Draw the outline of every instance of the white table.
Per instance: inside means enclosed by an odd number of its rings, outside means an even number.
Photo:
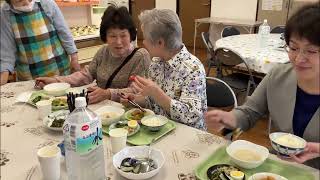
[[[41,179],[41,172],[37,158],[36,152],[40,148],[47,145],[55,145],[61,142],[63,138],[61,132],[54,132],[49,130],[42,126],[42,121],[38,119],[37,109],[27,104],[18,104],[14,103],[15,97],[22,92],[33,90],[34,81],[27,81],[25,82],[10,83],[1,87],[1,157],[1,180],[37,180]],[[195,180],[194,172],[195,168],[217,149],[222,146],[228,144],[228,141],[214,135],[177,123],[176,129],[167,135],[158,140],[153,146],[163,152],[165,156],[165,164],[158,174],[151,179],[160,180]],[[104,156],[106,164],[106,172],[107,180],[120,180],[125,179],[117,173],[112,164],[112,158],[111,145],[107,136],[103,136],[104,146]],[[89,106],[90,109],[95,110],[104,105],[120,105],[117,103],[107,100],[101,103]],[[319,179],[319,171],[302,165],[296,165],[309,170]],[[61,165],[62,176],[61,180],[67,180],[64,160]]]
[[[34,81],[28,81],[24,82],[10,83],[1,87],[1,162],[6,163],[1,166],[1,179],[6,180],[37,180],[41,179],[41,172],[36,153],[38,149],[46,145],[54,145],[59,143],[63,140],[62,133],[48,130],[42,125],[42,121],[38,119],[37,109],[29,105],[21,103],[14,103],[15,99],[20,93],[33,90]],[[166,161],[164,167],[153,179],[158,180],[170,180],[179,179],[178,176],[183,177],[188,177],[195,179],[193,172],[197,165],[204,160],[218,148],[228,143],[227,141],[217,136],[177,123],[176,129],[167,135],[158,140],[153,146],[164,153]],[[112,164],[112,158],[111,145],[107,136],[103,136],[106,167],[107,180],[120,180],[124,179],[117,173]],[[90,109],[95,110],[104,105],[121,105],[118,103],[107,100],[98,104],[88,106]],[[62,162],[62,180],[67,179],[66,176],[65,164]],[[28,174],[32,174],[32,178],[27,178]]]
[[[284,63],[289,62],[289,59],[287,53],[284,48],[279,48],[284,42],[280,38],[280,34],[270,34],[268,41],[268,46],[264,48],[259,48],[258,34],[246,34],[244,35],[238,35],[225,37],[220,39],[216,41],[215,48],[228,48],[236,52],[242,56],[247,64],[248,64],[249,68],[257,72],[264,73],[264,74],[270,71],[270,69],[280,63]]]
[[[208,17],[206,18],[195,19],[194,34],[194,47],[193,52],[195,55],[195,50],[197,33],[197,29],[201,24],[206,23],[219,24],[235,26],[239,26],[245,29],[248,33],[252,33],[255,26],[256,27],[263,23],[259,21],[242,20],[240,19],[221,18],[212,17]]]

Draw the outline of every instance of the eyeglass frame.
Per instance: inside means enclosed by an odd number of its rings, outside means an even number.
[[[290,53],[295,55],[296,57],[302,50],[302,54],[306,57],[312,57],[318,54],[320,55],[320,47],[319,50],[315,50],[314,52],[310,52],[310,49],[303,49],[297,48],[296,50],[292,50],[294,49],[288,45],[285,45],[284,48],[287,53]]]

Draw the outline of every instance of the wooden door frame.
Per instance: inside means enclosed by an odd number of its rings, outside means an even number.
[[[136,16],[134,16],[133,12],[136,11],[135,13],[140,13],[137,10],[143,10],[143,8],[141,8],[138,6],[136,5],[138,4],[134,2],[137,0],[129,0],[129,12],[136,26],[137,30],[137,40],[141,40],[143,39],[141,31],[140,32],[139,20],[138,18],[139,14],[136,14]],[[153,7],[155,8],[155,2],[156,4],[155,0],[147,0],[151,3],[153,3]],[[138,0],[140,3],[144,0]],[[135,9],[133,9],[133,6],[135,6]],[[132,4],[135,3],[134,5]]]
[[[185,37],[186,28],[185,30],[183,22],[182,12],[180,12],[180,8],[184,9],[183,8],[183,6],[181,6],[180,1],[181,1],[182,4],[184,0],[176,0],[176,11],[180,19],[183,32],[183,38]],[[190,22],[193,24],[192,28],[193,32],[191,36],[189,37],[192,37],[192,44],[189,44],[189,41],[184,41],[187,39],[183,39],[183,40],[186,46],[191,47],[193,47],[194,41],[193,39],[194,35],[194,29],[195,19],[200,18],[198,17],[197,17],[193,19],[193,22]],[[199,4],[205,6],[207,5],[203,4],[207,2],[209,3],[207,6],[209,6],[208,14],[207,12],[205,16],[206,17],[210,17],[211,15],[211,10],[210,12],[211,6],[211,0],[201,0],[206,2],[198,2],[197,0],[197,3],[201,3]],[[202,39],[200,33],[197,33],[197,36],[196,41],[198,41],[199,43],[195,43],[197,44],[197,48],[205,49],[205,45],[201,42],[201,44],[200,41],[202,41]],[[209,31],[210,27],[210,24],[205,24],[201,26],[208,26],[206,31]],[[201,27],[204,28],[206,27]]]

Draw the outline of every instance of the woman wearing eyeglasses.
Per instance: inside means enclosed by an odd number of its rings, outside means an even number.
[[[232,129],[239,128],[243,130],[247,130],[255,125],[256,121],[265,115],[269,114],[272,130],[291,133],[301,137],[310,142],[320,142],[320,85],[320,75],[319,71],[320,67],[320,37],[320,4],[312,4],[304,7],[289,19],[285,28],[285,39],[287,46],[288,55],[291,63],[279,65],[270,71],[259,85],[251,97],[248,98],[244,105],[234,109],[231,113],[218,110],[211,111],[206,114],[206,122],[215,126],[218,130],[222,128]],[[313,162],[307,162],[307,164],[319,169],[320,165],[319,159],[314,159]]]

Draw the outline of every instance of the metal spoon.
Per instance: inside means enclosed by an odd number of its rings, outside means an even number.
[[[152,145],[155,141],[155,138],[154,138],[149,145],[148,151],[148,155],[146,159],[143,161],[141,161],[140,171],[141,173],[145,173],[149,171],[150,171],[151,167],[151,163],[149,163],[153,160],[150,160],[150,155],[152,150],[151,147],[151,143]]]
[[[150,166],[149,159],[147,159],[142,161],[141,160],[140,169],[140,173],[145,173],[149,171],[150,170]]]

